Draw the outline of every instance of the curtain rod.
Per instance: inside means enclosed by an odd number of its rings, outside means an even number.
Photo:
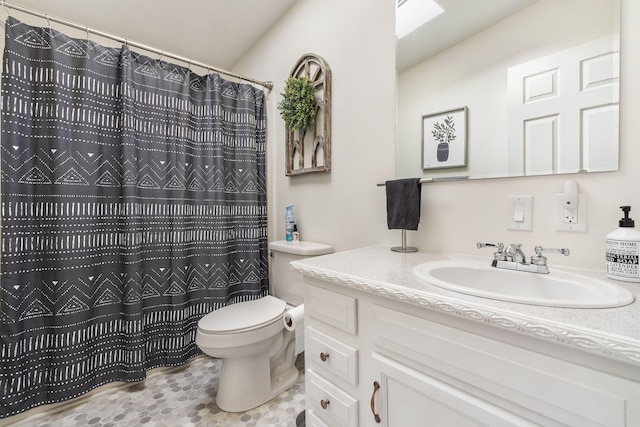
[[[271,90],[273,89],[273,82],[269,81],[261,81],[254,79],[245,77],[231,72],[196,61],[159,49],[145,45],[114,35],[94,29],[69,21],[57,17],[51,16],[45,13],[1,0],[0,5],[42,18],[46,19],[48,22],[52,21],[66,26],[85,31],[89,34],[90,33],[150,52],[161,55],[161,57],[169,57],[182,62],[188,63],[189,66],[193,65],[245,81],[257,84]]]

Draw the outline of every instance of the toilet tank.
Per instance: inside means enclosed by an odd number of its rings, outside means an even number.
[[[303,275],[289,269],[290,262],[320,255],[328,254],[333,252],[333,247],[325,244],[303,241],[296,242],[296,243],[284,241],[275,241],[269,243],[270,262],[270,279],[271,295],[272,295],[294,306],[297,306],[303,303]]]

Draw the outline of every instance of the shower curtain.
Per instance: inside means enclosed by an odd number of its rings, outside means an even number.
[[[203,315],[229,303],[258,298],[268,292],[265,156],[266,122],[264,92],[249,85],[226,81],[216,74],[198,76],[186,68],[132,52],[127,48],[106,48],[88,40],[74,39],[52,29],[31,27],[10,17],[7,21],[2,81],[1,199],[2,266],[0,314],[0,378],[1,418],[41,405],[70,399],[111,381],[141,381],[152,367],[181,365],[200,353],[194,341],[198,321]]]

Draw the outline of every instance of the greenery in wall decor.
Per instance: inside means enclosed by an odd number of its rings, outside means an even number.
[[[434,124],[432,132],[434,139],[440,143],[449,143],[455,140],[456,136],[455,123],[453,117],[448,115],[444,120],[444,125],[437,122]]]
[[[277,106],[285,122],[285,126],[291,130],[302,129],[306,129],[314,124],[316,112],[315,109],[315,94],[316,90],[314,82],[305,77],[291,77],[287,79],[284,93],[281,93],[283,99],[279,102]]]

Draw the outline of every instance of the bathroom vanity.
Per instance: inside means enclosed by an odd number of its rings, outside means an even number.
[[[475,297],[434,286],[413,275],[414,268],[427,262],[483,260],[490,264],[492,259],[423,252],[411,253],[392,252],[389,246],[381,245],[294,262],[291,267],[305,276],[305,345],[307,426],[314,426],[521,426],[534,425],[557,426],[640,426],[640,284],[617,282],[633,294],[637,301],[621,307],[597,309],[546,307]],[[550,257],[549,269],[570,270],[592,278],[607,280],[604,272],[585,271],[556,267]]]

